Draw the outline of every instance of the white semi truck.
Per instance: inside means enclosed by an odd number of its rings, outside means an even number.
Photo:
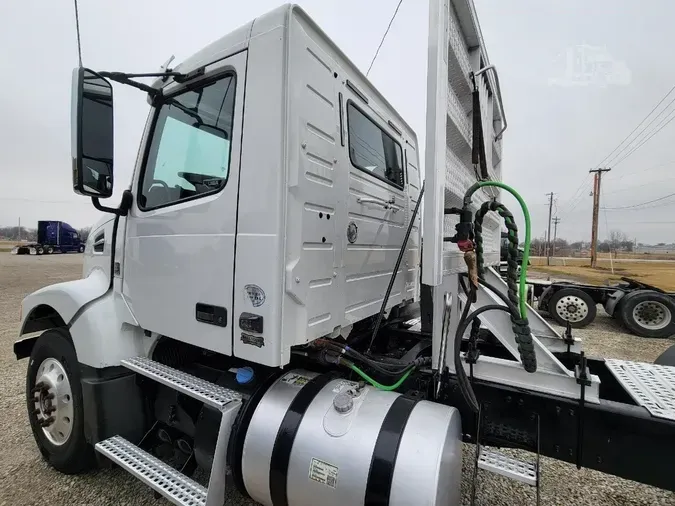
[[[476,443],[475,472],[497,472],[539,488],[539,454],[666,488],[675,488],[668,465],[675,445],[674,368],[584,357],[579,339],[558,334],[524,303],[524,276],[516,280],[518,232],[512,214],[498,199],[509,187],[501,183],[502,135],[507,126],[496,69],[489,61],[471,0],[430,1],[426,167],[423,185],[416,133],[323,31],[298,6],[283,6],[235,30],[172,69],[141,75],[75,69],[73,80],[73,188],[110,216],[91,231],[86,247],[82,279],[45,287],[23,299],[21,337],[13,347],[18,359],[28,357],[27,413],[40,453],[57,470],[74,474],[112,461],[177,505],[223,505],[228,484],[264,505],[459,505],[462,441]],[[114,188],[112,80],[147,92],[151,108],[132,180],[117,208],[100,205]],[[499,263],[500,219],[504,219],[513,251],[505,284],[491,267]],[[522,448],[534,452],[534,462],[516,461],[495,447]],[[197,466],[209,474],[208,484],[192,477]],[[135,80],[155,76],[152,86]]]

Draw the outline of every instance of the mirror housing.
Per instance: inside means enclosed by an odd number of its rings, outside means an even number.
[[[103,77],[87,68],[80,67],[74,69],[72,83],[71,150],[73,178],[73,190],[78,194],[98,198],[109,198],[113,191],[113,92],[111,83]]]

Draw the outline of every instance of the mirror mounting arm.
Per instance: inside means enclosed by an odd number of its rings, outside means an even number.
[[[125,190],[122,195],[121,201],[119,207],[117,208],[108,207],[101,205],[98,197],[91,197],[92,203],[96,209],[102,212],[109,213],[113,214],[117,216],[127,216],[128,212],[131,207],[133,200],[133,196],[131,190]]]
[[[170,75],[174,74],[179,75],[183,75],[178,73],[147,74],[128,74],[120,72],[101,72],[98,74],[102,77],[107,78],[113,81],[131,86],[146,92],[154,98],[159,95],[161,95],[161,90],[140,82],[134,81],[129,77],[148,77]]]

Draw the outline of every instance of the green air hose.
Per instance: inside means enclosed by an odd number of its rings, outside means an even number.
[[[476,183],[469,188],[464,196],[465,204],[470,201],[471,197],[478,189],[489,186],[497,187],[505,190],[512,194],[519,203],[523,212],[525,223],[525,238],[524,247],[521,270],[519,280],[519,309],[522,319],[527,318],[527,307],[526,303],[527,297],[527,288],[526,284],[527,274],[527,268],[529,261],[531,234],[531,220],[528,208],[523,199],[518,192],[509,186],[501,182],[495,181],[482,181]]]
[[[384,391],[391,391],[397,389],[408,377],[414,369],[414,367],[412,367],[395,383],[391,385],[383,385],[378,382],[369,376],[352,363],[343,359],[342,361],[344,364],[355,372],[365,380],[372,385],[377,388]]]

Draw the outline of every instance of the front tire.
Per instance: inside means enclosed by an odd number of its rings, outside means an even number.
[[[45,251],[47,254],[51,254],[55,251],[54,250],[52,246],[48,246],[45,250]]]
[[[675,301],[669,296],[659,292],[648,290],[641,290],[628,295],[621,304],[619,318],[624,327],[633,333],[641,337],[656,338],[665,338],[675,335]]]
[[[78,249],[79,253],[84,253],[85,247],[84,245],[80,245]]]
[[[74,348],[65,330],[51,329],[43,333],[35,343],[29,361],[26,380],[26,396],[29,422],[39,450],[46,461],[59,471],[68,474],[76,474],[92,468],[95,461],[93,449],[87,442],[84,435],[84,424],[83,405],[79,366]]]
[[[597,314],[597,309],[595,301],[585,292],[577,288],[562,288],[554,293],[551,297],[548,303],[548,311],[552,318],[561,325],[566,327],[568,320],[572,328],[583,328],[593,322]]]

